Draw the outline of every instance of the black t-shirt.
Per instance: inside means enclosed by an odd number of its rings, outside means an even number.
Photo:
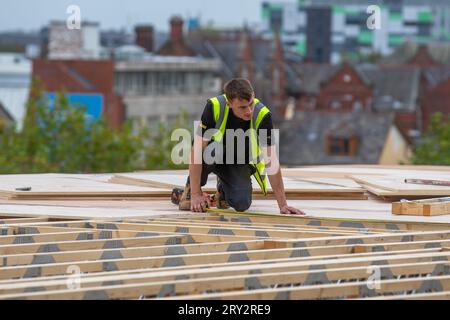
[[[244,140],[234,137],[234,163],[240,164],[244,163],[248,164],[250,159],[249,154],[249,140],[247,135]],[[212,102],[208,101],[204,109],[201,119],[201,125],[197,131],[197,135],[205,136],[205,132],[209,129],[214,129],[216,124],[215,122]],[[261,133],[261,130],[265,130],[266,134],[260,135],[263,137],[267,137],[267,139],[259,139],[260,146],[269,146],[273,145],[272,141],[271,130],[273,129],[273,125],[271,113],[268,113],[262,120],[258,129],[258,137]],[[233,111],[230,109],[226,125],[226,130],[230,129],[234,130],[241,129],[245,132],[250,128],[250,122],[239,118],[235,116]],[[227,132],[223,138],[223,163],[226,163],[227,137]],[[238,152],[238,143],[243,141],[245,141],[245,147],[239,150],[245,150],[245,154]]]

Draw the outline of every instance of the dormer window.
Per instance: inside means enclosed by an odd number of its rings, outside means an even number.
[[[347,123],[342,123],[327,133],[325,143],[326,151],[329,156],[355,156],[357,152],[358,142],[358,138],[353,129],[351,124]]]
[[[328,155],[333,156],[355,156],[357,150],[358,140],[356,136],[348,137],[339,137],[327,136],[327,151]]]

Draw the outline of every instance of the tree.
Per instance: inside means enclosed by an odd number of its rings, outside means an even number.
[[[184,129],[188,130],[188,116],[185,111],[181,111],[173,124],[168,124],[165,122],[160,122],[157,129],[152,133],[147,132],[148,139],[149,143],[145,148],[146,167],[151,167],[155,169],[184,169],[188,167],[188,165],[175,165],[171,159],[172,149],[177,142],[171,141],[171,134],[176,129]]]
[[[411,161],[415,164],[440,165],[450,165],[450,121],[444,121],[444,116],[440,113],[434,113],[431,118],[428,132],[424,136],[416,148]]]

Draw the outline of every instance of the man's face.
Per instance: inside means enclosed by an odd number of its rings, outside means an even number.
[[[254,108],[254,95],[252,95],[252,97],[249,101],[240,99],[241,98],[236,98],[228,102],[229,107],[232,109],[235,116],[243,120],[247,121],[251,120],[253,114]]]

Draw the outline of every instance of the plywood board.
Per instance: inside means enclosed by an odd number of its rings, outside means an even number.
[[[371,187],[374,193],[379,196],[418,196],[439,197],[450,196],[450,187],[436,186],[429,186],[409,184],[405,183],[404,181],[407,176],[403,175],[404,176],[370,176],[350,175],[349,177],[362,185]],[[437,177],[428,175],[426,177]],[[425,177],[425,175],[421,176]]]
[[[96,180],[92,180],[92,176],[83,177],[80,175],[73,176],[52,174],[36,174],[32,175],[3,175],[0,179],[0,195],[4,198],[27,199],[52,198],[89,197],[132,197],[165,196],[170,194],[170,190],[162,188],[130,186],[109,183]],[[31,187],[31,191],[17,191],[16,188],[24,188]]]
[[[347,193],[361,193],[365,192],[355,183],[348,179],[315,179],[310,179],[288,178],[284,177],[283,180],[286,194],[300,194],[311,193],[309,194],[332,193],[340,194]],[[157,175],[150,173],[129,173],[127,174],[118,174],[111,178],[109,182],[120,183],[134,184],[142,186],[162,187],[169,188],[184,188],[188,176],[176,174],[171,174]],[[215,176],[211,174],[206,185],[202,189],[206,192],[215,192],[217,181]],[[261,193],[259,186],[252,176],[253,193]],[[268,191],[271,193],[273,192],[269,185]]]

